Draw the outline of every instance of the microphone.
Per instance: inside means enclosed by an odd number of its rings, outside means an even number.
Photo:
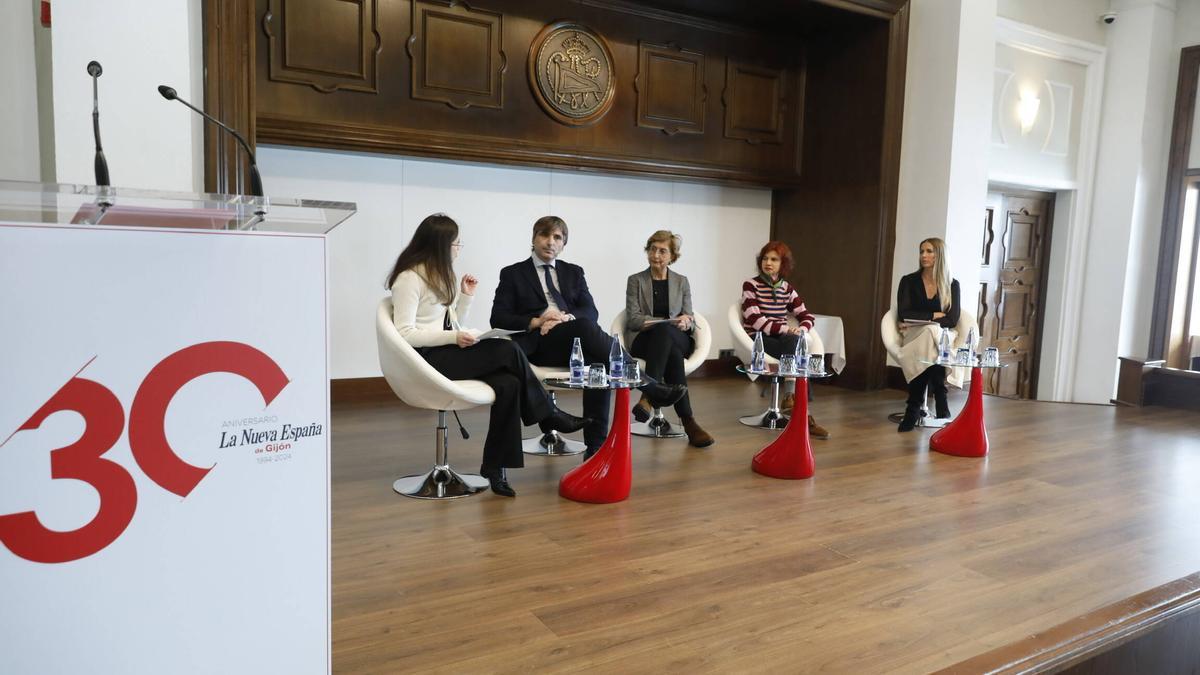
[[[176,100],[182,104],[229,133],[238,141],[249,157],[250,163],[251,196],[263,196],[262,181],[256,163],[255,155],[246,141],[237,131],[179,97],[175,89],[165,85],[160,85],[157,90],[163,98],[169,101]]]
[[[94,169],[96,186],[111,186],[108,167],[102,148],[100,136],[98,104],[98,78],[103,72],[100,64],[93,60],[87,64],[87,73],[93,78],[93,114],[92,112],[95,149]]]

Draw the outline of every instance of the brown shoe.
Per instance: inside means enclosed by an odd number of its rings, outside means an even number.
[[[788,393],[782,400],[780,407],[781,411],[786,411],[794,409],[795,405],[795,397],[794,393]]]
[[[681,417],[681,421],[688,439],[689,444],[698,448],[702,448],[710,446],[715,442],[714,438],[699,426],[694,417]]]
[[[633,416],[637,422],[645,423],[650,419],[653,409],[648,399],[644,396],[635,404],[631,411]]]
[[[808,419],[810,437],[820,439],[826,439],[830,438],[830,433],[823,427],[816,423],[813,417],[809,414]]]

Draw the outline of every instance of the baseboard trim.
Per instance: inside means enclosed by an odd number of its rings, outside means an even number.
[[[687,377],[691,378],[722,377],[737,376],[736,367],[741,363],[736,357],[728,357],[726,358],[708,359]]]
[[[330,384],[330,399],[332,404],[368,401],[376,401],[396,398],[390,387],[382,376],[375,377],[351,378],[331,379]]]

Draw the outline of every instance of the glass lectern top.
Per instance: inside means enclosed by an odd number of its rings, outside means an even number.
[[[356,203],[335,202],[287,198],[158,191],[115,187],[10,181],[0,180],[0,221],[53,225],[99,225],[316,234],[327,233],[356,212]]]

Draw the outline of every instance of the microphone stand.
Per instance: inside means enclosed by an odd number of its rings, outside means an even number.
[[[98,78],[103,72],[101,65],[96,61],[92,61],[87,64],[87,72],[93,80],[93,110],[92,115],[95,150],[94,166],[95,184],[99,188],[97,204],[99,211],[89,224],[98,224],[113,204],[105,188],[111,186],[107,162],[102,147],[99,122],[98,97]]]
[[[160,85],[157,90],[166,100],[176,100],[185,106],[232,135],[241,146],[248,156],[250,172],[250,191],[252,196],[263,197],[263,188],[260,174],[257,167],[255,155],[247,142],[237,131],[178,96],[176,90],[166,85]],[[256,218],[251,220],[250,223],[255,223],[264,219],[266,209],[260,205],[256,209],[255,214]]]

